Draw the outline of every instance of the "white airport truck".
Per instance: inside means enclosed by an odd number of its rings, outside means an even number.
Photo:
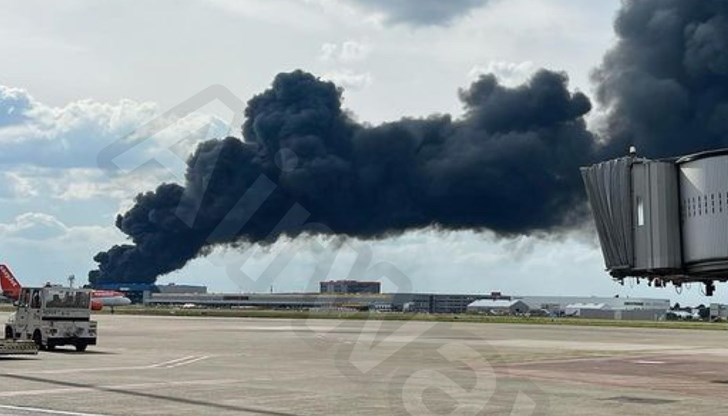
[[[56,346],[71,345],[75,347],[77,351],[85,351],[88,345],[96,345],[97,337],[97,322],[91,320],[91,294],[89,290],[48,286],[40,288],[22,288],[19,298],[16,302],[16,310],[9,318],[5,326],[5,339],[7,344],[13,341],[20,343],[31,342],[38,349],[54,350]]]

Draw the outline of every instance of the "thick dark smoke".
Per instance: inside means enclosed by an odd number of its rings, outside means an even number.
[[[584,204],[578,167],[595,160],[624,154],[631,143],[649,157],[673,156],[728,145],[728,0],[625,0],[614,26],[619,39],[594,74],[597,98],[606,114],[604,133],[599,141],[586,129],[583,117],[592,107],[584,94],[568,92],[566,75],[541,70],[525,85],[511,89],[498,84],[494,76],[485,76],[460,93],[466,112],[460,120],[442,114],[425,119],[407,119],[371,128],[355,122],[341,109],[341,92],[332,84],[300,71],[278,75],[271,88],[248,102],[242,140],[229,138],[202,143],[189,160],[185,186],[167,184],[137,198],[135,206],[117,219],[117,225],[132,241],[95,256],[100,268],[90,273],[91,282],[124,281],[151,282],[217,245],[238,242],[269,243],[281,235],[295,236],[303,232],[326,232],[365,238],[377,238],[431,225],[449,229],[489,229],[503,235],[550,231],[579,222]]]
[[[617,17],[614,28],[620,40],[605,56],[603,64],[594,75],[598,84],[597,99],[609,111],[607,129],[610,141],[606,151],[611,155],[622,153],[628,144],[635,144],[640,152],[651,157],[671,156],[720,147],[728,146],[728,0],[631,0],[625,2]]]
[[[215,245],[239,242],[270,243],[281,235],[295,236],[303,232],[324,232],[366,238],[378,238],[432,225],[448,229],[489,229],[501,234],[517,234],[568,226],[575,206],[582,206],[581,182],[576,170],[591,155],[594,139],[586,129],[583,117],[592,108],[586,95],[568,92],[566,75],[542,70],[521,87],[507,89],[488,74],[460,93],[466,111],[461,120],[445,115],[403,120],[370,128],[353,121],[341,107],[341,92],[335,85],[300,71],[277,75],[270,89],[248,101],[242,140],[233,137],[201,143],[188,162],[185,185],[163,184],[155,191],[139,195],[133,208],[117,218],[116,226],[131,238],[131,244],[114,247],[95,256],[100,268],[89,273],[90,282],[153,282],[158,276],[175,270]]]

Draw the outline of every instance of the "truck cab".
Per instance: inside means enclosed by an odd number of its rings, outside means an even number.
[[[48,286],[41,288],[23,288],[16,304],[16,311],[10,316],[5,328],[5,339],[26,340],[32,340],[41,349],[53,350],[56,346],[71,345],[75,347],[77,351],[85,351],[88,345],[96,345],[97,335],[97,322],[91,320],[91,294],[89,290]]]

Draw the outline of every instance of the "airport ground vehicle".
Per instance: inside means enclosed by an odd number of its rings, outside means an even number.
[[[97,322],[90,320],[91,310],[91,294],[89,290],[49,286],[41,288],[22,288],[16,303],[16,310],[11,316],[5,326],[5,340],[25,341],[32,340],[38,348],[52,350],[57,346],[66,345],[73,345],[77,351],[85,351],[88,345],[96,345],[97,339]]]
[[[91,309],[94,311],[99,311],[107,306],[112,308],[112,314],[115,306],[126,306],[131,304],[131,300],[122,292],[107,290],[91,290]],[[3,296],[14,301],[18,300],[22,289],[22,285],[18,281],[8,266],[4,264],[0,264],[0,286]]]

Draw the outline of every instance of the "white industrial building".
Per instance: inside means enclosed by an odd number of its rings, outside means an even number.
[[[604,309],[615,310],[644,310],[667,311],[670,307],[670,299],[615,297],[584,297],[562,296],[514,296],[513,299],[521,300],[527,304],[530,309],[543,309],[553,313],[565,313],[567,306],[575,304],[604,304]]]
[[[482,300],[477,300],[471,303],[467,306],[467,312],[472,313],[479,313],[501,315],[519,315],[527,313],[530,309],[526,303],[520,300],[492,299],[480,299]]]
[[[525,296],[513,298],[522,300],[533,310],[544,310],[555,316],[570,316],[583,318],[600,319],[633,320],[663,320],[670,308],[670,299],[615,297],[580,297],[558,296]]]
[[[716,303],[710,303],[710,320],[714,320],[719,319],[724,320],[728,320],[728,305]]]
[[[602,311],[607,310],[607,306],[603,303],[574,303],[566,306],[564,310],[564,315],[569,316],[573,316],[577,317],[582,316],[582,312],[591,311],[596,311],[594,310]]]

